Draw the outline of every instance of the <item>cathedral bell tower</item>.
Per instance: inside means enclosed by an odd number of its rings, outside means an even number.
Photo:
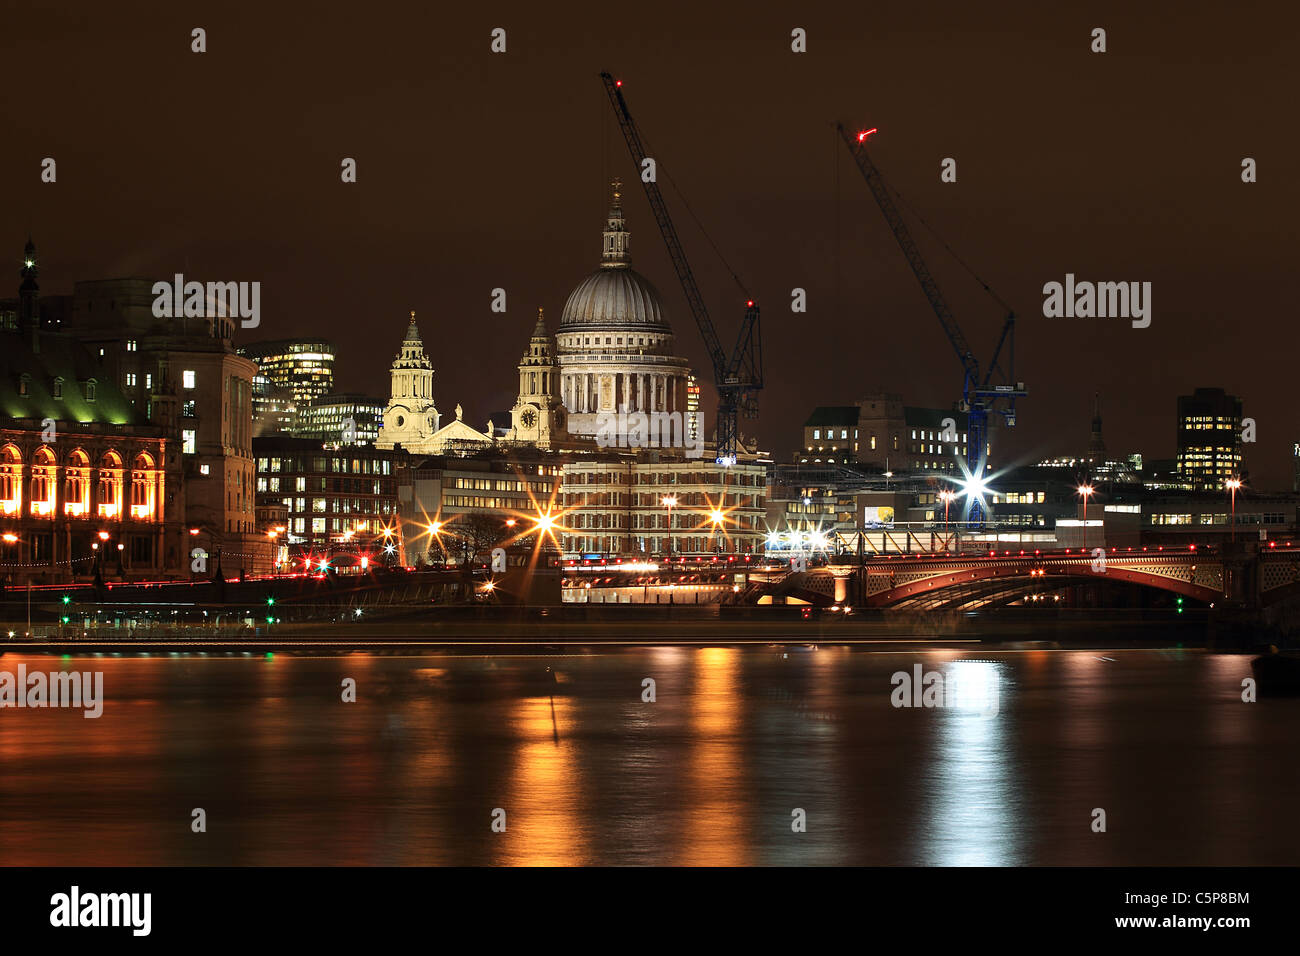
[[[559,396],[558,368],[553,341],[547,329],[543,309],[539,308],[537,321],[526,351],[519,364],[519,393],[514,407],[511,411],[512,425],[510,440],[535,444],[541,448],[551,448],[556,441],[567,437],[566,414]]]
[[[440,428],[440,416],[433,399],[433,367],[425,352],[415,318],[415,312],[411,310],[409,325],[398,354],[391,366],[391,384],[390,399],[386,409],[376,447],[390,449],[399,444],[408,448],[421,445]]]

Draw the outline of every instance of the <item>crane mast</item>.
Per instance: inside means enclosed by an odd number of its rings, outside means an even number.
[[[718,398],[716,463],[729,466],[737,461],[738,419],[741,412],[752,419],[757,413],[757,391],[763,387],[760,312],[753,300],[749,300],[733,353],[729,359],[722,346],[657,182],[644,174],[647,154],[618,82],[608,73],[602,73],[601,77],[629,151],[686,299],[710,357]]]
[[[852,134],[840,123],[837,128],[938,319],[963,368],[962,409],[968,416],[965,462],[969,478],[981,486],[987,462],[989,411],[995,411],[1003,417],[1009,427],[1015,426],[1015,399],[1027,395],[1023,383],[1014,383],[1014,313],[1008,314],[992,358],[982,378],[980,365],[883,182],[882,177],[867,153],[865,146],[866,133]],[[983,524],[987,515],[979,493],[968,494],[965,506],[966,520],[977,525]],[[1009,346],[1008,369],[1003,372],[999,359],[1004,345]],[[1001,384],[993,384],[994,371],[1002,372],[1006,380]],[[1004,400],[1006,408],[997,407]]]

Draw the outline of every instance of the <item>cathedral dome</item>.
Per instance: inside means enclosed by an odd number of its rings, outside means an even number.
[[[621,183],[616,180],[603,238],[602,259],[600,268],[584,280],[570,295],[562,312],[559,331],[632,327],[669,331],[669,325],[664,316],[661,297],[653,285],[630,267],[630,234],[626,228],[621,205]]]
[[[583,281],[569,296],[561,316],[560,329],[626,326],[669,328],[668,323],[664,317],[659,293],[648,280],[630,268],[602,268]]]

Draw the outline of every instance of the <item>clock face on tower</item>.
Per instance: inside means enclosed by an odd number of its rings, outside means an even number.
[[[530,407],[523,410],[520,417],[521,424],[526,428],[530,429],[534,427],[537,421],[537,415],[534,409]]]

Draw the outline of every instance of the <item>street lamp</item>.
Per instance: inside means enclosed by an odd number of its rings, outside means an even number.
[[[672,510],[678,503],[676,496],[669,495],[662,498],[661,503],[667,508],[668,540],[668,553],[670,561],[673,553]]]
[[[945,531],[950,530],[949,517],[949,508],[952,501],[957,497],[956,493],[950,490],[943,490],[938,493],[938,497],[944,502],[945,510]]]
[[[1095,493],[1094,487],[1086,483],[1078,486],[1077,493],[1083,497],[1083,544],[1085,551],[1087,547],[1087,510],[1088,498]]]
[[[1235,495],[1238,489],[1242,488],[1242,482],[1237,478],[1226,479],[1225,486],[1230,492],[1231,500],[1231,540],[1235,542]]]
[[[710,511],[710,519],[713,527],[714,543],[714,549],[717,550],[719,546],[718,535],[719,528],[723,526],[725,522],[725,513],[719,509],[715,508]]]

